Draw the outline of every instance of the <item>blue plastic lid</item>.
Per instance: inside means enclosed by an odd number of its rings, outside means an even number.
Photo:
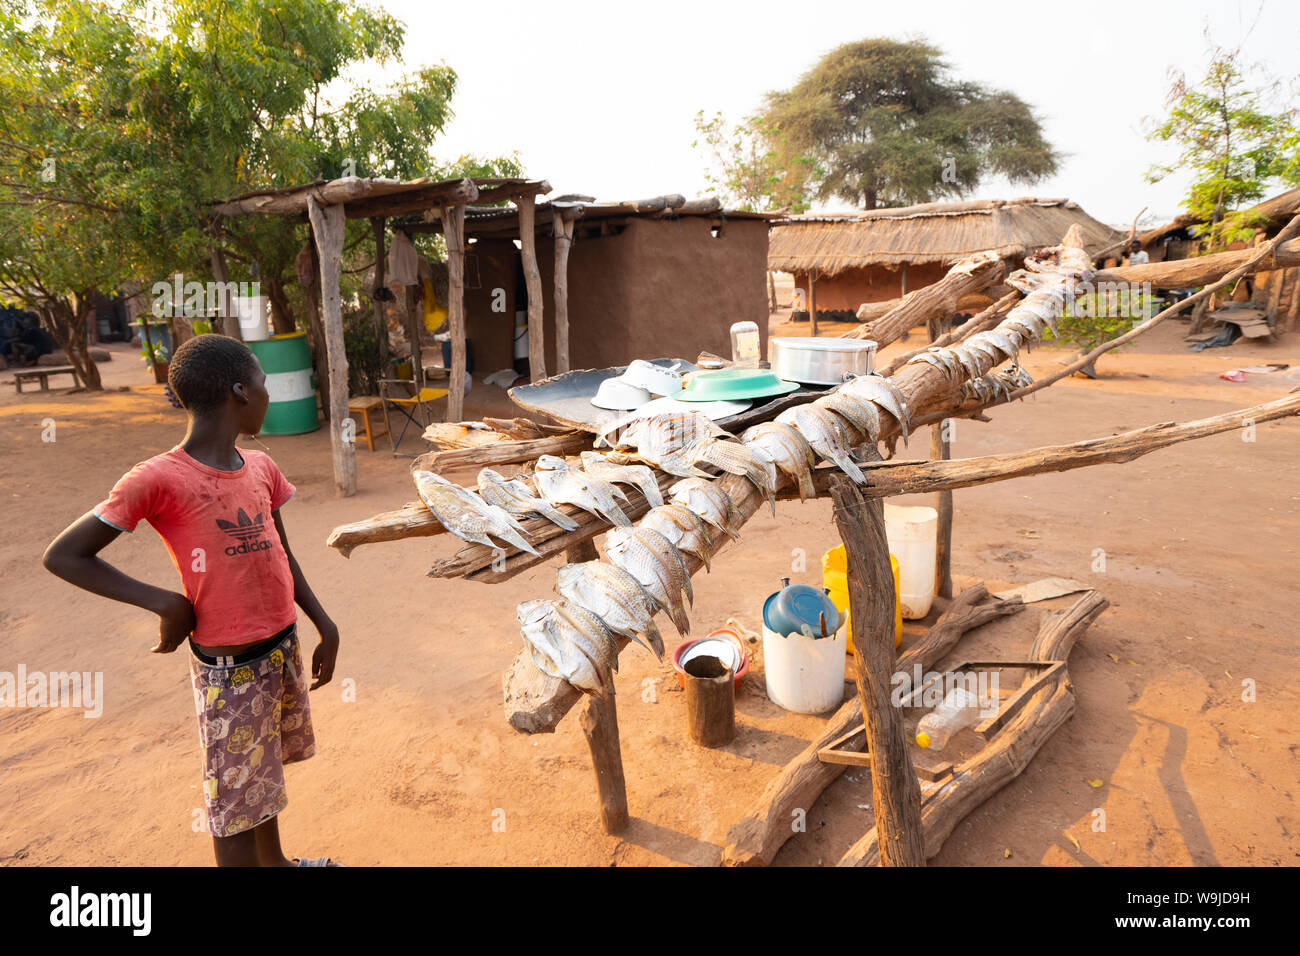
[[[827,636],[833,635],[838,629],[841,622],[841,615],[825,590],[808,585],[789,585],[774,593],[764,602],[763,615],[765,625],[776,634],[787,635],[794,633],[802,633],[802,625],[807,624],[816,638],[821,638],[820,616],[825,615]]]

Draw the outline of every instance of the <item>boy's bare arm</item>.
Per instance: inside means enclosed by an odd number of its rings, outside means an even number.
[[[293,576],[295,602],[313,623],[321,637],[321,642],[314,651],[312,661],[312,674],[315,679],[310,689],[315,689],[329,682],[333,675],[339,644],[338,628],[323,609],[307,582],[290,548],[280,512],[277,508],[272,512],[275,524]]]
[[[148,584],[123,573],[97,556],[99,552],[122,533],[102,521],[92,511],[87,513],[64,530],[47,548],[43,557],[43,566],[58,576],[87,591],[151,611],[160,617],[160,640],[151,650],[156,653],[167,653],[175,650],[193,630],[195,623],[194,607],[184,595]]]

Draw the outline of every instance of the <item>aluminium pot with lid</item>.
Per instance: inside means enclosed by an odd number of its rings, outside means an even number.
[[[870,373],[874,367],[874,359],[877,343],[871,340],[860,339],[798,337],[775,337],[770,340],[769,356],[773,372],[783,380],[819,385],[836,385],[844,380],[846,373],[861,375]]]

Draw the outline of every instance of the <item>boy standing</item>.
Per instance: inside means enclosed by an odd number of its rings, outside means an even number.
[[[236,438],[260,431],[269,403],[265,375],[249,347],[232,338],[207,333],[180,345],[169,366],[169,385],[188,413],[188,430],[180,445],[137,465],[117,482],[108,498],[62,532],[45,551],[44,567],[83,589],[152,611],[160,617],[159,641],[151,651],[168,654],[189,638],[191,674],[204,758],[204,798],[218,866],[338,866],[328,859],[286,859],[280,847],[277,815],[287,804],[282,764],[309,758],[315,751],[307,690],[296,631],[296,602],[322,638],[312,657],[313,691],[331,680],[338,650],[338,630],[314,596],[290,550],[279,509],[296,491],[266,453],[236,448]],[[127,576],[97,555],[123,531],[130,533],[143,518],[160,534],[182,578],[185,594],[158,588]]]

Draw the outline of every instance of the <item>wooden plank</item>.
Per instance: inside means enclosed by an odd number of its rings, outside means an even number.
[[[330,387],[329,394],[330,430],[335,486],[339,494],[346,497],[356,494],[355,442],[343,439],[343,422],[348,418],[348,366],[343,335],[339,284],[345,225],[344,209],[340,206],[321,207],[314,198],[309,196],[307,201],[320,263],[320,283],[324,336],[328,359]]]

